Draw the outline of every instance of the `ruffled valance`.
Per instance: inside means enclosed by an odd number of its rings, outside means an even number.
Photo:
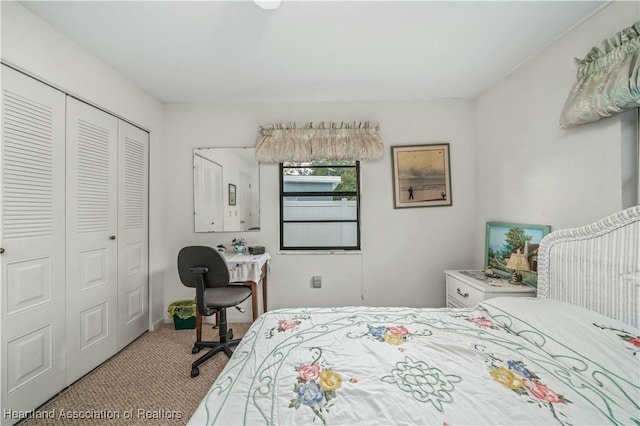
[[[343,123],[321,122],[300,124],[292,123],[279,123],[260,127],[261,136],[257,140],[255,156],[258,161],[267,163],[294,162],[300,162],[316,160],[373,160],[382,158],[384,154],[384,146],[378,133],[379,127],[378,123],[360,122]]]
[[[577,81],[566,102],[560,120],[560,128],[570,128],[578,125],[596,121],[602,118],[609,117],[626,110],[640,106],[640,20],[631,27],[627,28],[592,48],[584,59],[575,61],[578,67]]]

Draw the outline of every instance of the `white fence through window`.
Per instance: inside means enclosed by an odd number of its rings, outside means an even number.
[[[284,246],[295,247],[314,246],[318,247],[345,246],[357,246],[357,222],[336,223],[332,222],[302,223],[285,223],[283,232]],[[283,221],[300,220],[320,221],[327,220],[357,220],[357,202],[344,199],[335,201],[318,199],[306,200],[299,200],[285,199],[283,209]]]

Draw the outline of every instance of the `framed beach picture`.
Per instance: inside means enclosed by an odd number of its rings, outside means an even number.
[[[228,184],[228,195],[229,205],[231,206],[235,206],[236,204],[236,185],[232,184]]]
[[[448,142],[447,143],[433,144],[402,146],[391,146],[393,176],[394,202],[394,208],[420,207],[451,206],[452,202],[449,146]]]
[[[505,278],[510,277],[513,271],[507,267],[511,255],[515,253],[524,254],[527,262],[529,271],[518,271],[522,276],[522,282],[532,285],[537,286],[538,251],[540,242],[550,231],[550,225],[521,224],[504,222],[487,222],[485,240],[485,267],[492,269],[494,273]]]

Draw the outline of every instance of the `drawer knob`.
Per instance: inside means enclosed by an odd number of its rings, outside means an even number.
[[[458,294],[463,297],[466,298],[470,295],[469,294],[468,292],[464,293],[461,292],[460,288],[457,288],[457,294]]]

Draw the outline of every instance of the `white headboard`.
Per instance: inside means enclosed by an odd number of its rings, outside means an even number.
[[[538,259],[538,297],[559,300],[588,308],[636,327],[640,327],[640,206],[635,206],[584,227],[553,232],[546,236],[540,244]]]

